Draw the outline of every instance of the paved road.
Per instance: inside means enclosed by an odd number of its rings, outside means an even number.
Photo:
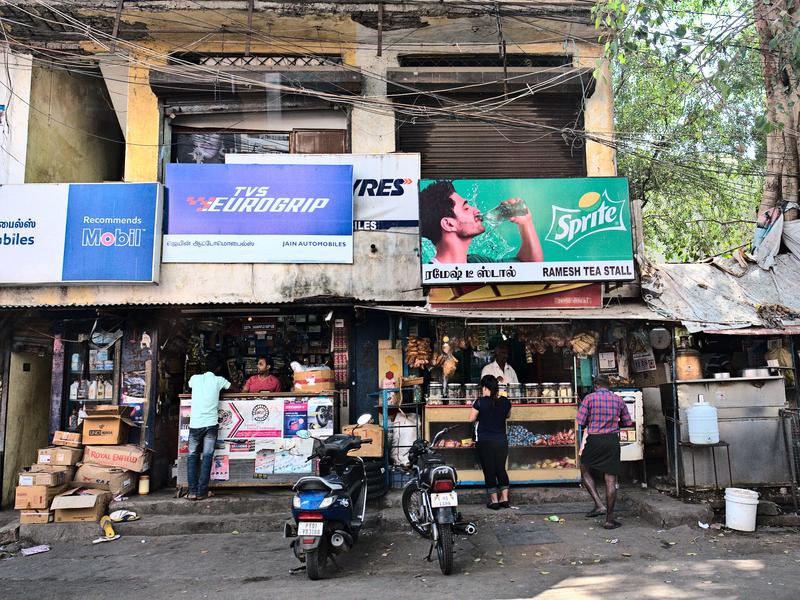
[[[279,534],[227,534],[139,538],[131,536],[107,544],[60,544],[46,554],[0,560],[0,598],[58,600],[216,598],[249,600],[313,594],[314,599],[330,594],[354,598],[389,600],[421,596],[464,599],[510,598],[583,600],[605,598],[630,599],[797,599],[800,586],[800,537],[795,530],[765,529],[753,535],[683,527],[660,532],[635,517],[623,518],[625,527],[610,533],[578,514],[566,514],[566,524],[544,523],[541,517],[508,510],[504,515],[486,515],[475,507],[481,530],[477,536],[457,540],[456,573],[448,578],[441,575],[436,564],[423,561],[428,543],[402,530],[365,533],[355,550],[339,559],[340,568],[327,581],[309,582],[304,574],[290,575],[288,570],[298,564]]]

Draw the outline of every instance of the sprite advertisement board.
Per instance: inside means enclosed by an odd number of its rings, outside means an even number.
[[[502,283],[600,281],[629,281],[635,278],[632,245],[631,220],[627,179],[615,177],[592,178],[465,180],[421,180],[420,185],[420,227],[423,286],[466,283]]]

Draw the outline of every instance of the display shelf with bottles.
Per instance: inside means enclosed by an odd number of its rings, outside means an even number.
[[[77,431],[88,407],[100,404],[118,404],[118,392],[116,383],[119,379],[119,361],[120,345],[118,340],[106,348],[95,348],[85,342],[72,342],[67,344],[65,371],[65,405],[62,415],[62,427],[69,431]]]
[[[513,405],[506,425],[509,441],[508,471],[511,484],[573,482],[581,480],[577,461],[578,442],[575,422],[577,407],[573,404],[553,404],[549,405]],[[456,425],[462,425],[447,433],[437,442],[436,451],[442,453],[448,463],[458,470],[460,482],[466,485],[480,485],[484,483],[474,444],[473,425],[469,421],[470,407],[462,405],[429,405],[425,409],[425,438],[431,440],[442,429]]]

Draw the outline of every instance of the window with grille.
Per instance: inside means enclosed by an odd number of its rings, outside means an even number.
[[[338,65],[342,64],[342,58],[338,55],[316,55],[312,56],[298,55],[251,55],[247,56],[239,54],[211,55],[191,53],[172,54],[172,63],[185,62],[206,66],[221,67],[316,67]]]
[[[504,67],[504,60],[498,54],[482,54],[460,55],[410,55],[399,57],[400,67],[439,67],[443,68],[474,67]],[[572,60],[571,56],[514,54],[509,54],[506,58],[505,66],[512,67],[550,68],[556,67],[571,66]]]

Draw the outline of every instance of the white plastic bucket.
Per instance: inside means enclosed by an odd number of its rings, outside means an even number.
[[[726,506],[726,527],[734,530],[751,532],[755,530],[757,509],[759,502],[759,493],[750,490],[738,488],[726,488],[725,496]]]

